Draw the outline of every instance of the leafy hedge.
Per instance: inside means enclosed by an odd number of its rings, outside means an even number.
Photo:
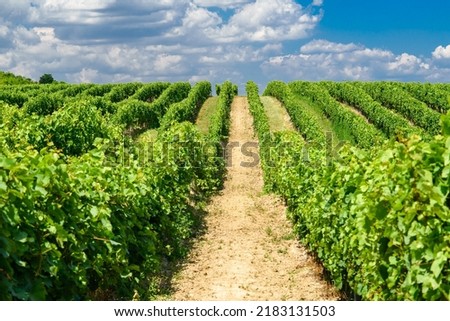
[[[0,238],[0,299],[6,300],[15,299],[61,299],[114,298],[131,299],[135,292],[148,298],[151,277],[158,274],[163,260],[179,256],[185,252],[185,241],[190,235],[194,219],[189,210],[193,203],[192,187],[201,179],[204,185],[206,165],[211,160],[206,153],[191,153],[203,139],[193,124],[183,123],[170,128],[162,134],[155,145],[155,158],[144,164],[139,161],[131,149],[126,152],[119,146],[100,141],[95,142],[97,147],[77,158],[68,158],[52,148],[44,148],[39,152],[33,149],[10,151],[2,141],[0,145]],[[170,149],[165,154],[166,142],[170,142]]]
[[[150,103],[157,99],[170,85],[170,83],[166,82],[152,82],[154,83],[149,83],[144,85],[138,90],[136,92],[133,96],[129,97],[132,99],[136,99],[142,101],[148,102]]]
[[[358,146],[365,148],[369,148],[380,143],[383,139],[382,133],[376,129],[373,125],[366,123],[362,118],[343,106],[330,95],[327,90],[323,88],[316,83],[301,81],[296,81],[289,83],[289,86],[294,93],[307,97],[317,104],[330,119],[334,123],[343,127],[349,128],[354,139]]]
[[[225,84],[219,100],[220,105],[213,117],[211,127],[224,129],[204,136],[190,122],[176,123],[161,132],[152,146],[152,157],[142,158],[142,147],[131,143],[119,144],[114,140],[98,139],[105,136],[110,137],[110,130],[117,130],[92,103],[92,99],[70,100],[51,116],[41,117],[26,114],[23,109],[4,104],[0,111],[0,300],[37,300],[132,299],[135,295],[149,299],[154,292],[166,261],[185,256],[187,240],[197,219],[192,208],[200,206],[211,193],[219,187],[225,167],[222,156],[218,151],[209,149],[212,137],[218,140],[227,135],[230,105],[232,98],[232,84]],[[171,88],[173,94],[177,88],[188,92],[188,84],[184,83]],[[177,97],[184,95],[178,91]],[[30,145],[30,141],[40,142]]]
[[[337,287],[352,291],[365,300],[450,300],[450,213],[448,200],[450,189],[450,154],[447,147],[450,142],[450,115],[443,120],[443,135],[425,143],[416,135],[409,140],[401,142],[390,141],[376,149],[364,150],[346,145],[332,162],[322,149],[308,149],[305,158],[305,144],[299,134],[291,132],[276,133],[271,141],[271,166],[264,166],[266,187],[282,196],[289,206],[289,215],[301,240],[314,252],[323,263]],[[264,135],[265,127],[256,125],[258,135]]]
[[[439,87],[434,84],[426,83],[393,83],[397,86],[399,86],[408,92],[412,96],[417,99],[424,102],[431,108],[441,113],[447,113],[450,109],[450,93],[445,90],[440,89]]]
[[[53,93],[44,93],[33,98],[29,100],[25,103],[24,107],[28,114],[36,114],[40,116],[50,115],[51,114],[63,106],[64,102],[63,96]]]
[[[0,100],[9,104],[16,105],[19,107],[21,107],[26,103],[28,99],[26,95],[22,93],[18,92],[13,92],[7,89],[3,88],[0,87]]]
[[[293,94],[290,87],[286,83],[279,81],[272,81],[267,86],[263,95],[276,97],[281,102],[282,102],[289,114],[292,121],[301,134],[302,133],[307,141],[314,142],[318,144],[324,145],[326,141],[325,134],[319,125],[319,121],[316,116],[310,113],[306,110],[300,107],[297,101],[298,98]]]
[[[334,98],[342,102],[344,102],[358,109],[375,125],[388,137],[394,137],[397,135],[407,136],[414,133],[415,134],[423,135],[425,133],[418,128],[410,125],[406,119],[391,111],[385,108],[362,89],[351,85],[351,83],[323,82],[320,84],[325,87]]]
[[[161,120],[160,130],[164,130],[169,127],[175,123],[179,122],[188,121],[193,122],[196,118],[199,111],[201,107],[207,98],[211,96],[211,85],[208,81],[203,81],[196,84],[190,91],[187,97],[183,100],[177,103],[172,104],[164,115]]]
[[[54,113],[50,119],[47,128],[47,132],[55,146],[63,151],[67,155],[80,155],[87,152],[91,149],[96,138],[108,138],[108,132],[105,121],[100,111],[87,100],[68,104],[63,108]]]
[[[432,110],[424,103],[414,98],[402,89],[389,82],[379,82],[369,83],[353,82],[353,86],[358,86],[362,88],[376,100],[385,106],[394,110],[402,115],[411,121],[416,125],[426,130],[431,135],[435,135],[440,133],[439,119],[441,115],[436,111]]]
[[[227,81],[218,87],[222,89],[219,94],[219,100],[214,114],[212,115],[210,123],[208,132],[208,136],[209,140],[215,143],[220,143],[227,139],[229,130],[229,121],[231,105],[234,98],[236,94],[232,83]]]
[[[136,93],[137,90],[143,86],[143,84],[141,83],[127,83],[125,84],[121,84],[116,86],[112,88],[112,90],[105,95],[105,99],[107,99],[114,103],[117,103],[122,101],[126,99]]]
[[[171,84],[167,89],[166,88],[158,98],[151,103],[138,100],[140,93],[136,96],[124,101],[120,104],[114,117],[116,123],[124,125],[128,127],[135,125],[145,126],[150,129],[154,128],[158,128],[163,117],[170,105],[185,99],[188,95],[191,88],[190,84],[186,82],[179,82]]]

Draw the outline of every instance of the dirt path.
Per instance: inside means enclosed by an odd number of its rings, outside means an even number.
[[[253,157],[246,157],[240,152],[240,148],[234,148],[232,155],[232,167],[228,167],[228,174],[222,193],[214,198],[208,207],[208,214],[206,218],[206,232],[196,244],[184,266],[173,281],[174,293],[171,300],[325,300],[338,298],[338,293],[321,278],[321,270],[308,255],[304,248],[296,241],[285,215],[285,208],[276,197],[262,194],[263,183],[261,166],[245,167],[241,166],[241,162],[253,162]],[[236,97],[232,105],[230,137],[228,142],[242,144],[255,141],[251,117],[245,97]]]

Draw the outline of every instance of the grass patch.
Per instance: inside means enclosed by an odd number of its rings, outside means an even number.
[[[276,98],[268,96],[261,96],[260,98],[263,105],[268,118],[270,128],[272,132],[275,132],[289,130],[294,130],[292,123],[290,122],[290,118],[285,108]]]
[[[157,129],[150,129],[152,130],[148,130],[143,133],[136,138],[136,143],[139,144],[143,144],[151,142],[155,142],[157,137],[158,133]]]
[[[209,97],[205,102],[199,112],[196,122],[196,124],[200,132],[204,134],[208,134],[209,130],[210,121],[217,107],[219,97],[215,96],[216,97]]]
[[[326,117],[321,108],[306,98],[295,94],[297,105],[298,103],[298,108],[302,108],[317,116],[317,118],[319,121],[319,125],[322,129],[324,133],[330,132],[333,134],[333,138],[337,138],[340,141],[347,141],[354,145],[356,144],[354,140],[353,136],[350,131],[347,127],[343,127],[336,124]]]

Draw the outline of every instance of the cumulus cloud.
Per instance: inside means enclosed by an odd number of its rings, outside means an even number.
[[[80,83],[94,83],[98,81],[99,79],[99,74],[98,70],[87,68],[83,68],[80,72],[72,74],[68,74],[67,77],[71,82]]]
[[[196,42],[225,43],[278,41],[299,39],[307,37],[320,21],[322,17],[322,12],[316,13],[308,9],[303,8],[301,5],[291,0],[256,0],[255,2],[247,3],[248,1],[229,1],[231,7],[241,3],[246,3],[237,9],[228,21],[223,21],[218,14],[210,11],[207,8],[198,6],[201,4],[212,5],[217,1],[197,1],[189,5],[182,20],[182,24],[172,29],[168,34],[171,37],[187,36]]]
[[[262,83],[270,78],[285,79],[392,79],[446,81],[450,75],[450,45],[437,47],[429,57],[419,57],[410,53],[396,54],[388,50],[367,47],[362,44],[331,42],[323,39],[308,41],[296,53],[289,52],[284,42],[304,41],[313,35],[324,14],[322,0],[311,0],[304,6],[293,0],[126,0],[0,0],[0,69],[14,72],[35,79],[44,73],[52,73],[57,79],[75,82],[112,82],[117,81],[188,80],[195,81],[203,79],[219,82],[229,79],[241,84],[252,78]]]
[[[294,1],[288,0],[257,0],[257,1],[247,4],[240,9],[232,16],[227,24],[222,26],[214,33],[214,37],[222,41],[230,42],[235,41],[254,41],[289,40],[305,38],[316,26],[321,19],[323,13],[313,14]]]
[[[319,80],[327,79],[334,80],[364,80],[385,79],[408,80],[435,80],[444,79],[446,72],[437,68],[431,58],[423,58],[407,53],[396,55],[391,51],[374,48],[367,48],[362,45],[357,45],[353,43],[337,43],[324,40],[314,40],[301,47],[298,54],[294,54],[271,57],[266,61],[261,66],[267,76],[272,77],[283,75],[286,80],[298,79]]]
[[[311,7],[322,5],[316,0],[308,7],[303,7],[293,0],[226,0],[222,1],[212,0],[130,0],[125,2],[114,0],[4,0],[0,3],[0,69],[12,71],[37,80],[42,73],[53,73],[57,79],[79,82],[141,80],[145,81],[162,79],[167,80],[196,79],[207,77],[212,81],[223,81],[223,77],[245,78],[243,67],[257,69],[260,63],[275,54],[281,54],[283,49],[282,40],[303,38],[311,32],[320,20],[322,13]]]
[[[318,40],[314,40],[304,45],[300,48],[300,52],[304,54],[323,53],[339,53],[358,50],[359,49],[363,49],[361,45],[357,45],[353,43],[346,44],[330,42],[325,40],[320,39]]]
[[[228,9],[237,7],[243,4],[245,4],[250,2],[252,1],[246,0],[195,0],[192,2],[199,6],[208,7],[216,7],[224,9]]]
[[[439,46],[433,51],[432,56],[437,59],[450,59],[450,45],[445,46],[447,47],[441,46]]]

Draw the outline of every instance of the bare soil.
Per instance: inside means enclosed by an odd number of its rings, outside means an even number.
[[[205,219],[206,231],[195,244],[188,258],[177,275],[173,279],[171,300],[191,300],[195,301],[214,300],[337,300],[340,294],[322,278],[322,269],[295,238],[291,226],[286,217],[286,208],[277,197],[263,194],[263,177],[260,165],[252,166],[243,166],[245,162],[252,163],[255,157],[246,157],[237,146],[230,155],[231,164],[222,192],[212,199],[207,209],[208,214]],[[231,113],[231,124],[229,142],[241,146],[248,142],[256,142],[246,97],[236,97],[233,103]],[[256,145],[252,150],[254,154],[258,152]]]

